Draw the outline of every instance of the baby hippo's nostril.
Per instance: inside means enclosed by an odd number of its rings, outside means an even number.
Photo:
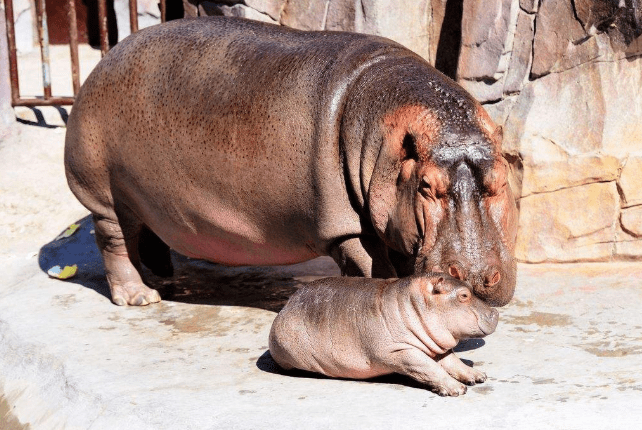
[[[460,280],[465,280],[465,276],[463,271],[461,267],[458,263],[450,263],[449,266],[448,273],[453,277]]]
[[[496,326],[498,322],[499,316],[499,314],[497,310],[493,308],[492,309],[490,319],[492,324]]]
[[[499,270],[495,269],[493,269],[485,276],[484,281],[484,286],[487,287],[491,287],[495,285],[500,281],[501,277]]]
[[[479,321],[479,326],[483,333],[486,335],[492,334],[495,330],[498,323],[499,315],[498,311],[491,307],[489,312],[486,312],[481,315],[481,319]]]

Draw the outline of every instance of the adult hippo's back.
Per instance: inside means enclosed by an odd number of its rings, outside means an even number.
[[[348,276],[391,277],[440,270],[470,282],[477,296],[494,305],[507,304],[515,288],[514,244],[516,229],[516,206],[507,182],[507,165],[501,154],[501,130],[465,91],[411,51],[385,38],[340,32],[306,32],[239,19],[213,17],[175,21],[143,30],[122,41],[104,57],[83,85],[69,118],[65,152],[66,173],[71,190],[93,214],[97,242],[102,254],[114,303],[141,305],[161,300],[157,292],[146,287],[140,277],[140,261],[158,275],[172,274],[168,246],[185,255],[229,265],[267,265],[295,263],[330,254]]]

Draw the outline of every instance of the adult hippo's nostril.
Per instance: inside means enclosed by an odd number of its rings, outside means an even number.
[[[484,278],[484,286],[487,287],[491,287],[497,284],[501,279],[501,275],[499,271],[495,268],[492,268],[487,274]]]
[[[512,297],[512,290],[505,290],[504,285],[508,278],[502,277],[497,270],[497,273],[492,272],[492,276],[483,276],[475,277],[471,275],[468,281],[473,288],[473,291],[476,296],[491,306],[503,306],[507,304]],[[498,281],[492,284],[492,280]],[[490,282],[486,281],[490,278]]]

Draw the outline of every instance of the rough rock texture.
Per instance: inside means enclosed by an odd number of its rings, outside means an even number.
[[[642,157],[642,9],[637,1],[606,2],[595,0],[493,0],[480,7],[465,3],[462,30],[462,46],[457,73],[458,81],[483,103],[492,117],[504,127],[505,149],[516,173],[516,195],[520,195],[520,228],[516,253],[519,260],[529,262],[595,260],[642,257],[642,209]]]
[[[217,0],[211,1],[185,0],[186,4],[185,8],[187,16],[217,15],[245,17],[306,30],[333,30],[361,32],[386,36],[408,47],[431,61],[435,61],[441,27],[445,15],[446,0],[357,0]]]
[[[631,153],[622,169],[619,181],[619,185],[622,193],[623,207],[642,205],[642,153],[635,154]]]

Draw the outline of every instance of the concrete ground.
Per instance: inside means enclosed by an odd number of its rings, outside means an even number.
[[[471,388],[462,398],[440,398],[403,377],[392,376],[370,381],[337,380],[279,371],[267,353],[267,336],[275,313],[302,282],[339,273],[331,259],[323,258],[295,266],[267,268],[225,268],[174,255],[178,274],[170,281],[152,279],[164,298],[162,303],[140,308],[111,305],[87,213],[66,188],[62,159],[65,112],[55,109],[19,110],[22,121],[14,138],[0,143],[0,393],[0,429],[244,429],[267,428],[299,429],[350,428],[387,429],[404,428],[541,429],[638,429],[642,420],[642,262],[562,265],[519,265],[518,289],[512,302],[501,310],[498,331],[483,340],[465,342],[457,348],[460,357],[488,374],[488,382]],[[56,264],[79,264],[79,274],[66,282],[49,278],[45,272]],[[78,220],[82,227],[69,238],[55,240],[59,233]]]

